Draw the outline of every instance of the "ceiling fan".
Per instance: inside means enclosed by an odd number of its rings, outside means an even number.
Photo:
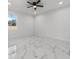
[[[37,8],[38,7],[45,7],[39,3],[41,3],[41,0],[37,0],[33,1],[34,0],[30,1],[27,1],[28,5],[29,4],[31,5],[26,8],[28,8],[33,7],[35,11]]]

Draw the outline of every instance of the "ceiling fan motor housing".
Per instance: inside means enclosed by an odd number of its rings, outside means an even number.
[[[37,3],[35,2],[33,2],[33,4],[35,7]]]

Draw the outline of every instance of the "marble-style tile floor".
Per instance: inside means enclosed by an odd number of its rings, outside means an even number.
[[[43,38],[31,37],[33,38],[27,38],[19,39],[9,40],[8,46],[9,44],[8,49],[9,47],[8,51],[9,49],[9,55],[8,53],[9,57],[8,59],[70,59],[70,58],[69,54],[70,56],[69,52],[70,54],[69,49],[69,42],[67,42],[55,40],[51,39],[53,40],[49,39]]]

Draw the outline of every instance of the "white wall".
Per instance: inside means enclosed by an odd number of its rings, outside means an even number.
[[[70,38],[69,34],[70,35],[69,31],[70,33],[69,29],[70,31],[70,13],[69,15],[70,11],[69,7],[65,7],[67,8],[62,8],[52,11],[49,12],[44,14],[40,15],[33,19],[34,18],[28,15],[28,17],[26,14],[18,13],[15,12],[16,17],[17,15],[17,21],[16,19],[17,23],[17,29],[13,30],[9,30],[9,34],[8,32],[9,36],[8,34],[9,39],[18,38],[22,38],[32,36],[34,32],[36,35],[36,36],[43,37],[55,38],[56,39],[68,41],[70,40],[69,36]],[[34,30],[33,26],[34,28],[34,24],[35,22],[35,26],[36,26]],[[35,31],[35,32],[32,31],[36,30]]]
[[[31,36],[33,31],[33,24],[32,26],[33,22],[33,18],[30,16],[28,16],[25,14],[20,13],[12,12],[9,11],[9,15],[10,14],[14,13],[16,16],[17,17],[16,22],[16,29],[12,29],[14,30],[10,29],[8,31],[8,37],[9,39],[13,39],[16,38],[14,39],[19,38],[23,38],[29,36]]]
[[[65,8],[61,8],[54,11],[52,11],[48,13],[46,13],[42,15],[37,16],[36,19],[36,32],[37,30],[36,35],[37,35],[41,37],[48,37],[57,39],[62,40],[69,41],[70,37],[69,39],[70,35],[69,37],[70,33],[69,35],[70,25],[70,16],[69,12],[70,14],[69,6]]]

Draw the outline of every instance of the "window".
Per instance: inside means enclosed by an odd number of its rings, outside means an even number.
[[[11,28],[12,29],[16,28],[16,16],[14,15],[8,15],[8,24],[9,30]]]

